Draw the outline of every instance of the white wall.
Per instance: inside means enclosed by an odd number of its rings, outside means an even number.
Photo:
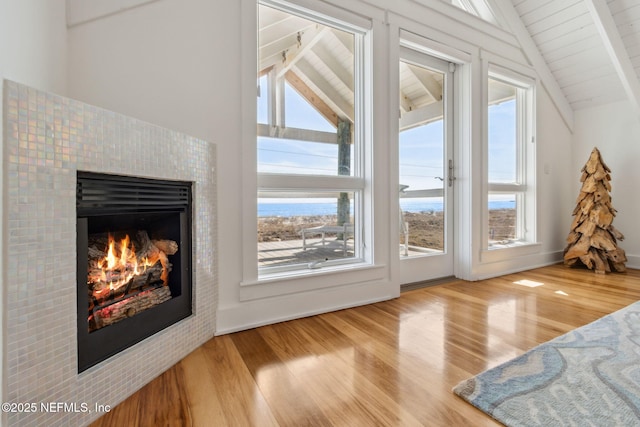
[[[65,11],[65,0],[2,0],[0,4],[0,76],[12,80],[37,88],[62,95],[66,94],[67,47]]]
[[[0,5],[0,118],[3,118],[3,79],[9,79],[51,92],[66,94],[67,47],[66,41],[65,0],[1,0]],[[0,402],[6,394],[6,386],[4,378],[4,369],[6,357],[4,347],[5,334],[0,342],[1,367],[0,372]],[[0,294],[0,307],[4,307],[4,282],[5,272],[3,262],[0,262],[0,280],[3,284]],[[4,331],[4,314],[0,318],[0,331]],[[3,225],[0,229],[0,242],[4,242]],[[4,165],[3,154],[4,150],[0,150],[0,165]],[[3,214],[4,209],[0,209],[0,224],[4,224]],[[0,120],[0,139],[4,134],[2,120]],[[0,176],[0,188],[4,188],[3,172]],[[4,425],[6,414],[1,414],[0,425]],[[0,244],[0,260],[4,260],[3,248]],[[2,199],[4,205],[4,194]]]
[[[627,100],[597,107],[576,111],[575,121],[574,147],[571,164],[572,193],[572,210],[581,187],[580,179],[581,169],[587,161],[593,148],[598,147],[604,161],[611,168],[612,204],[618,212],[612,224],[626,236],[618,245],[625,250],[628,259],[627,267],[640,268],[640,228],[637,221],[640,210],[640,200],[638,186],[640,182],[640,168],[638,162],[640,158],[640,120],[635,113],[635,110]]]
[[[233,23],[239,21],[239,6],[237,2],[196,0],[182,1],[157,1],[69,28],[69,93],[71,97],[173,129],[183,131],[199,137],[207,137],[215,142],[237,136],[240,110],[237,71],[239,67],[239,30]],[[230,142],[224,147],[234,147]]]
[[[247,26],[246,11],[252,12],[253,0],[158,0],[150,3],[130,0],[140,6],[112,13],[69,27],[69,95],[74,98],[214,142],[218,145],[219,249],[219,291],[218,332],[225,332],[392,297],[399,293],[399,280],[392,265],[400,261],[394,251],[383,251],[384,256],[376,261],[379,274],[357,278],[357,273],[351,272],[348,286],[343,275],[326,276],[324,280],[336,285],[316,290],[242,301],[243,221],[255,221],[249,210],[243,211],[242,200],[255,200],[251,192],[242,193],[243,173],[242,138],[255,129],[254,119],[242,119],[255,104],[255,74],[242,68],[251,64],[251,39],[243,30]],[[298,1],[319,7],[332,4],[373,19],[377,40],[383,44],[386,32],[401,27],[472,55],[477,64],[482,49],[502,57],[522,61],[524,57],[515,44],[514,37],[437,0],[431,10],[413,1],[357,0]],[[473,265],[471,278],[492,276],[558,260],[566,235],[558,221],[570,207],[568,201],[572,187],[565,167],[571,155],[570,135],[546,92],[538,90],[538,146],[540,184],[539,199],[541,247],[534,255],[509,257],[497,262]],[[392,105],[388,95],[390,53],[385,49],[374,53],[376,111],[383,113],[382,105]],[[389,213],[376,212],[376,243],[384,245],[389,242]],[[377,202],[382,206],[391,206],[388,197],[398,189],[390,183],[388,189],[377,189]],[[476,118],[469,131],[474,145],[481,143],[482,131]],[[377,135],[391,135],[385,120],[376,120]],[[276,283],[273,287],[291,288],[291,283]],[[381,165],[390,154],[379,153]],[[244,182],[245,186],[255,189],[255,182]],[[378,149],[394,149],[380,143]],[[481,165],[481,160],[473,158],[470,162]],[[481,184],[469,179],[475,189]],[[394,9],[386,15],[384,8]],[[549,173],[543,174],[545,164]]]
[[[571,164],[573,156],[573,136],[569,131],[554,106],[546,91],[539,89],[537,103],[537,143],[539,147],[537,163],[537,173],[539,189],[538,214],[539,220],[538,224],[540,237],[543,247],[543,253],[556,253],[561,260],[561,252],[564,248],[572,219],[571,212],[575,206],[574,201],[577,195],[572,192],[573,187],[567,184],[573,176],[567,165]]]

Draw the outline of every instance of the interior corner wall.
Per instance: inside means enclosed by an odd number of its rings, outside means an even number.
[[[220,184],[217,191],[219,231],[218,235],[219,299],[221,306],[227,301],[237,299],[239,279],[242,275],[241,216],[242,173],[241,138],[241,63],[240,1],[180,0],[163,0],[149,3],[69,28],[69,97],[209,141],[217,145],[218,164],[217,175]]]
[[[539,87],[537,94],[537,111],[536,115],[537,127],[536,142],[539,146],[537,155],[538,209],[538,228],[539,239],[542,244],[542,252],[553,256],[555,261],[562,259],[562,251],[566,244],[566,239],[572,219],[571,214],[574,207],[574,196],[570,182],[572,176],[566,165],[571,164],[573,152],[572,134],[555,107],[551,98],[543,87]]]
[[[580,180],[581,169],[587,161],[593,148],[598,147],[604,161],[611,168],[612,205],[618,212],[612,224],[626,237],[618,246],[625,250],[628,260],[627,267],[640,269],[640,227],[636,224],[640,208],[637,185],[640,181],[640,169],[638,162],[640,155],[640,119],[636,114],[636,110],[627,100],[575,111],[575,130],[573,138],[573,160],[570,165],[573,188],[572,202],[573,208],[581,186]]]

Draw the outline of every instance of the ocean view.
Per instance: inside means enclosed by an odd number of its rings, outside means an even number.
[[[332,215],[336,214],[336,203],[258,203],[258,217],[278,217],[301,216]],[[424,212],[438,212],[443,210],[442,202],[428,202],[421,200],[400,200],[401,209],[405,212],[413,212],[417,213]],[[494,201],[489,203],[489,209],[511,209],[515,208],[515,200],[507,201]]]

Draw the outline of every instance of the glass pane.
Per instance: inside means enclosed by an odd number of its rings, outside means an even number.
[[[516,133],[517,125],[516,96],[516,87],[489,78],[489,80],[488,133],[488,181],[496,183],[517,183],[517,137]]]
[[[267,75],[258,78],[258,87],[257,110],[257,122],[261,124],[268,124],[268,93],[269,89]]]
[[[409,255],[415,255],[421,253],[427,253],[442,252],[444,249],[444,215],[443,202],[441,197],[435,197],[433,198],[401,198],[400,202],[401,210],[401,246],[401,250],[404,251],[404,233],[408,231],[408,235]]]
[[[355,233],[355,192],[261,192],[258,201],[258,249],[259,267],[272,267],[299,264],[307,264],[355,257],[354,243]]]
[[[445,235],[444,188],[446,180],[444,164],[446,160],[445,149],[442,91],[444,77],[442,73],[400,61],[400,91],[402,111],[400,122],[399,149],[400,217],[400,256],[408,256],[444,252]]]
[[[338,169],[338,149],[336,145],[305,141],[258,137],[258,172],[263,173],[315,174],[320,175],[337,175]]]
[[[266,123],[265,118],[272,112],[268,128],[263,126],[258,128],[258,173],[333,175],[355,176],[354,123],[355,81],[354,76],[355,62],[354,49],[356,35],[260,4],[259,9],[259,66],[258,75],[268,74],[270,78],[260,77],[260,93],[258,104],[258,124]],[[269,81],[274,85],[269,91],[266,87]],[[267,101],[263,99],[267,92],[271,94]]]
[[[285,103],[285,122],[287,127],[301,129],[314,130],[333,133],[336,133],[336,126],[330,122],[323,116],[287,82],[285,82]]]
[[[506,243],[514,240],[518,237],[516,224],[517,218],[517,201],[516,194],[492,194],[490,193],[488,197],[489,221],[489,246]]]

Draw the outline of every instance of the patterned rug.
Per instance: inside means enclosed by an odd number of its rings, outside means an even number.
[[[539,346],[514,359],[462,382],[452,389],[454,393],[507,426],[640,426],[640,301]]]

